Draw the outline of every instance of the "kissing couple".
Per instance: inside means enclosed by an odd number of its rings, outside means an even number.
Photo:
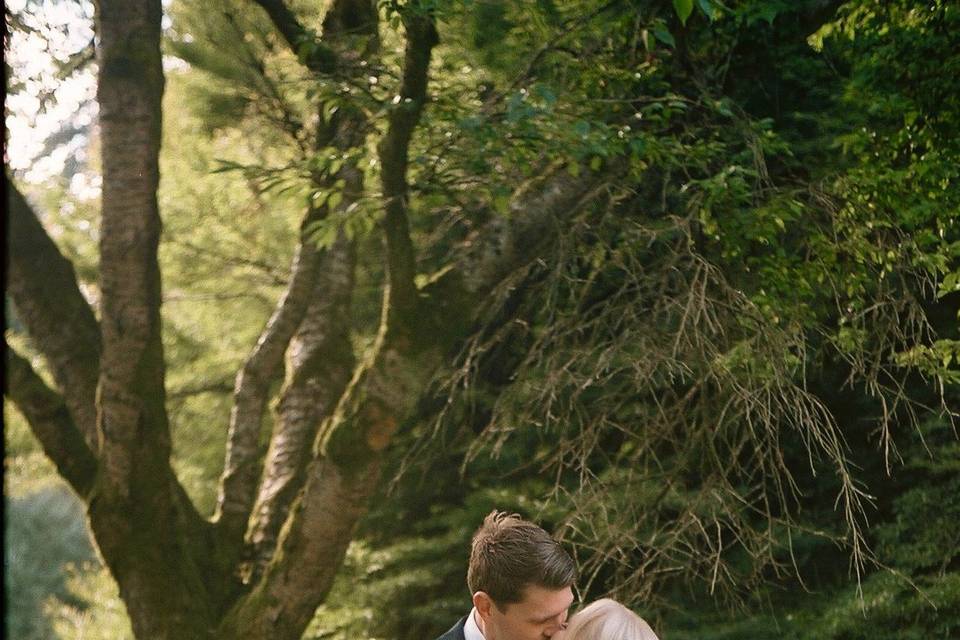
[[[493,510],[473,536],[466,582],[472,595],[473,610],[436,640],[659,640],[651,628],[642,618],[618,602],[610,599],[597,600],[580,610],[568,620],[568,612],[574,600],[572,588],[578,573],[571,556],[542,528],[513,514]]]

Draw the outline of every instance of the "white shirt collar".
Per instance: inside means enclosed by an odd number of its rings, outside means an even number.
[[[477,625],[476,618],[477,613],[476,608],[473,608],[466,620],[464,628],[464,634],[465,640],[485,640],[484,636]]]

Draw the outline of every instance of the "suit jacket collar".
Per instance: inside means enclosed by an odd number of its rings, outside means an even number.
[[[465,615],[448,631],[436,640],[465,640],[464,632],[464,628],[467,618]]]

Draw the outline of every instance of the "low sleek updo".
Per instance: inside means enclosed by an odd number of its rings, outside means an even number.
[[[564,640],[659,640],[649,625],[639,616],[618,602],[604,598],[592,603],[573,616],[563,636]]]

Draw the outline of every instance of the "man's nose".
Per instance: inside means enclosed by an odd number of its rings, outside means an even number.
[[[544,631],[543,635],[544,639],[549,639],[553,637],[556,633],[566,628],[567,624],[565,618],[567,616],[560,617],[546,629]]]

